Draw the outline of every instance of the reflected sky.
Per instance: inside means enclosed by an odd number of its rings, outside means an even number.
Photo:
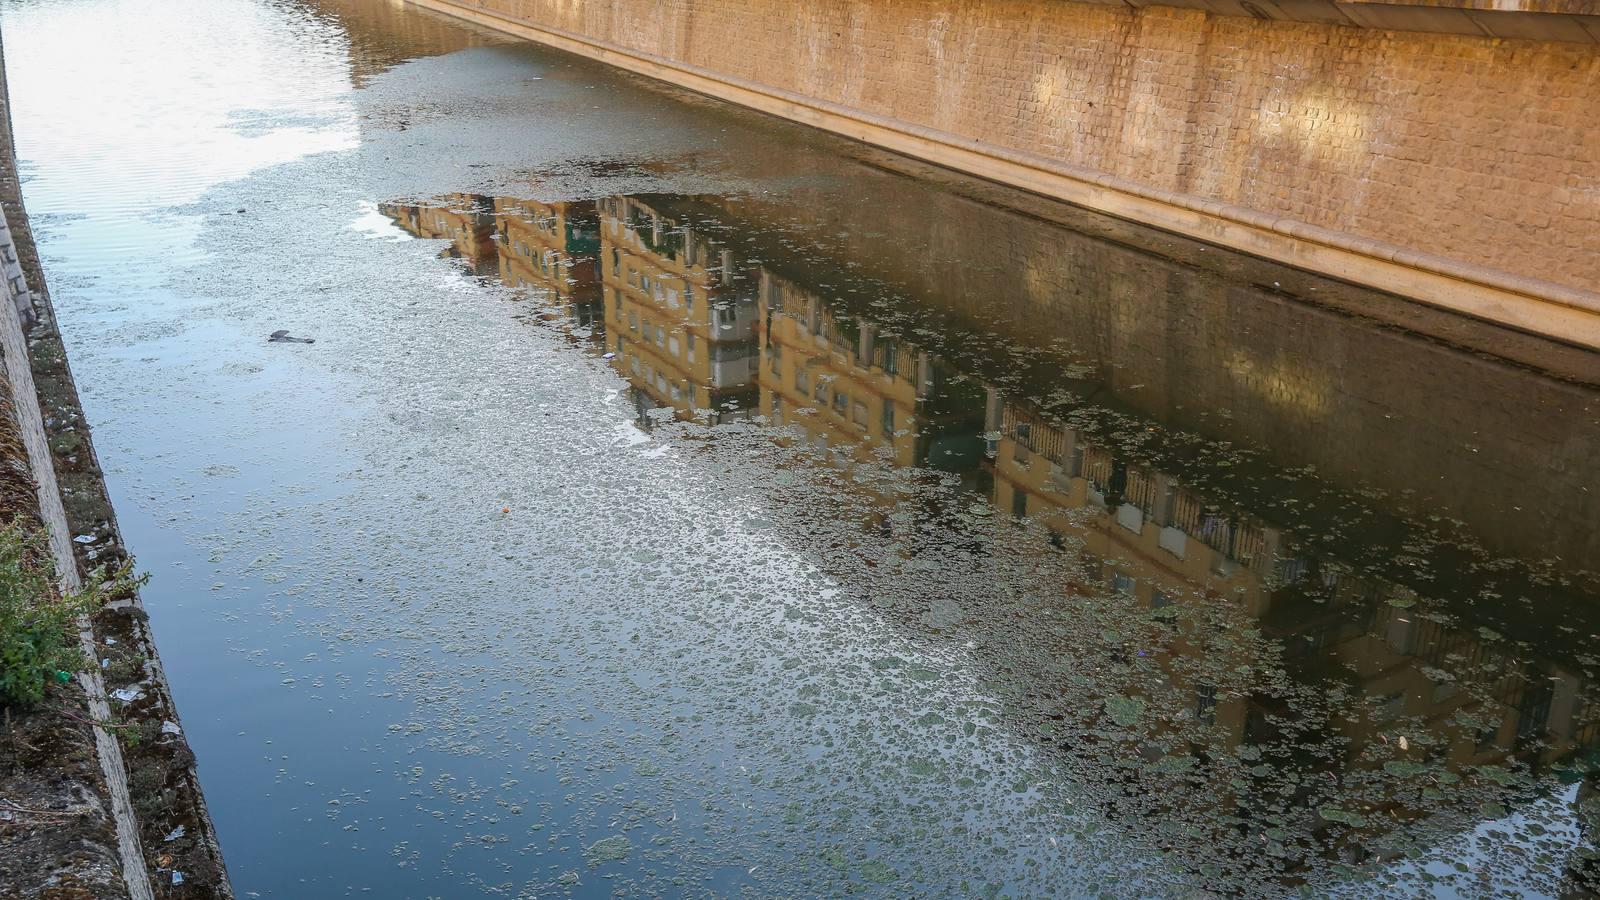
[[[1575,892],[1588,882],[1590,775],[1600,722],[1594,702],[1596,358],[918,165],[377,0],[219,0],[197,16],[187,4],[51,1],[1,7],[28,199],[79,382],[130,547],[154,576],[146,598],[237,888],[266,897],[689,894],[966,896]],[[83,59],[70,79],[53,76],[64,53]],[[280,328],[316,344],[270,344]]]

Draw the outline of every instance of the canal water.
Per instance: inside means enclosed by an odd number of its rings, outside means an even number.
[[[236,888],[243,897],[821,896],[1574,895],[1591,886],[1599,736],[1599,366],[1592,356],[928,168],[382,0],[9,0],[0,7],[25,188],[63,330],[128,544],[152,577],[145,598]]]

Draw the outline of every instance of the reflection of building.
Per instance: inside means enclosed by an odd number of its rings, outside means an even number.
[[[911,343],[881,333],[879,326],[867,320],[837,317],[820,298],[788,280],[764,269],[761,274],[762,367],[759,375],[762,410],[774,423],[792,427],[814,446],[851,448],[860,456],[878,455],[899,466],[930,466],[955,470],[971,468],[979,458],[982,405],[973,391],[952,382],[949,368]]]
[[[531,298],[579,326],[591,329],[591,337],[603,336],[603,311],[600,303],[601,287],[598,275],[599,225],[593,201],[545,203],[496,197],[493,204],[499,248],[499,277],[506,286],[531,289]]]
[[[993,472],[991,500],[998,511],[1040,524],[1056,548],[1071,547],[1085,559],[1085,578],[1099,589],[1122,598],[1129,608],[1159,614],[1170,607],[1222,604],[1241,617],[1259,615],[1266,600],[1262,575],[1272,564],[1279,535],[1274,531],[1206,507],[1203,501],[1165,474],[1140,465],[1070,429],[1057,427],[990,391],[990,434],[997,436],[989,465]],[[1249,704],[1244,697],[1219,696],[1216,685],[1191,677],[1173,687],[1192,697],[1192,713],[1205,724],[1223,728],[1231,744],[1247,739]],[[1206,654],[1209,649],[1174,629],[1168,652],[1184,655]]]
[[[953,537],[939,514],[982,519],[970,496],[917,494],[918,479],[840,479],[856,493],[841,508],[901,539],[887,552],[944,570],[953,555],[981,561],[993,582],[965,586],[970,615],[948,631],[1037,705],[1022,708],[1021,728],[1086,765],[1117,818],[1164,822],[1174,810],[1197,813],[1184,865],[1211,853],[1233,853],[1240,871],[1293,881],[1337,853],[1347,862],[1385,854],[1396,834],[1480,823],[1479,799],[1524,800],[1513,788],[1479,787],[1476,796],[1434,787],[1468,781],[1477,767],[1547,766],[1600,744],[1583,658],[1558,637],[1518,644],[1491,631],[1487,594],[1537,596],[1546,615],[1582,619],[1579,592],[1526,588],[1503,568],[1446,567],[1446,550],[1418,551],[1418,565],[1396,561],[1418,530],[1372,514],[1365,499],[1276,468],[1263,474],[1173,440],[1153,418],[1078,399],[1053,400],[1051,419],[871,321],[869,307],[829,302],[802,266],[762,249],[763,266],[742,265],[673,199],[612,197],[594,205],[494,201],[498,237],[485,241],[484,202],[457,196],[445,210],[385,209],[414,234],[450,239],[455,256],[487,261],[502,280],[604,326],[604,347],[644,411],[658,406],[716,421],[757,408],[807,441],[840,449],[831,460],[946,469],[1017,522]],[[1121,730],[1107,727],[1112,698],[1143,703]],[[1280,372],[1263,381],[1285,402],[1310,396]],[[1007,392],[1043,397],[1072,375],[1045,384],[1004,381]]]
[[[757,312],[751,278],[739,268],[732,253],[642,202],[625,196],[601,200],[600,262],[608,348],[616,354],[612,362],[632,384],[641,412],[650,407],[669,407],[686,416],[703,415],[715,422],[749,414],[755,404],[758,357],[755,338]]]
[[[386,204],[379,206],[380,212],[394,220],[399,227],[421,238],[449,240],[451,244],[445,251],[446,255],[465,260],[473,272],[480,275],[498,274],[496,262],[497,250],[493,236],[495,221],[489,198],[468,194],[451,194],[441,198],[442,206]]]
[[[1051,545],[1082,555],[1084,576],[1106,595],[1125,598],[1128,623],[1151,617],[1175,623],[1158,655],[1171,693],[1194,721],[1213,727],[1193,752],[1238,754],[1239,748],[1295,745],[1281,730],[1285,723],[1319,718],[1321,770],[1331,777],[1319,794],[1303,794],[1323,804],[1347,790],[1398,822],[1414,821],[1431,814],[1392,777],[1394,772],[1437,771],[1452,779],[1482,766],[1524,764],[1536,770],[1600,746],[1600,710],[1583,698],[1593,688],[1577,664],[1554,657],[1535,659],[1493,631],[1429,614],[1414,590],[1353,571],[1347,564],[1302,553],[1286,534],[1248,513],[1208,502],[1204,495],[1116,449],[992,395],[994,506],[1043,527]],[[1217,683],[1240,670],[1266,672],[1280,665],[1298,683],[1333,690],[1345,700],[1288,703],[1282,690],[1218,691]],[[1256,629],[1280,648],[1269,657],[1245,653],[1226,633],[1241,628]],[[1178,625],[1184,607],[1218,610],[1232,626]],[[1240,801],[1219,795],[1229,807]]]

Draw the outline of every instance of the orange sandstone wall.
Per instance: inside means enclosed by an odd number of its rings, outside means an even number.
[[[1582,290],[1600,290],[1600,49],[1593,45],[1515,41],[1266,21],[1160,7],[1141,9],[1049,0],[448,0],[457,6],[475,8],[899,120],[1090,168],[1134,181]]]

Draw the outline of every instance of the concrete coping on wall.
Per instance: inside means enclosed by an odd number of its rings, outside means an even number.
[[[1084,2],[1135,8],[1164,7],[1204,10],[1218,15],[1326,25],[1332,24],[1371,29],[1582,43],[1600,43],[1600,0],[1077,0]]]
[[[528,22],[454,0],[408,0],[413,3],[701,93],[973,175],[1207,242],[1580,346],[1600,348],[1600,293],[1424,252],[1213,199],[1160,189],[1112,174],[849,107],[618,45],[604,40]]]

